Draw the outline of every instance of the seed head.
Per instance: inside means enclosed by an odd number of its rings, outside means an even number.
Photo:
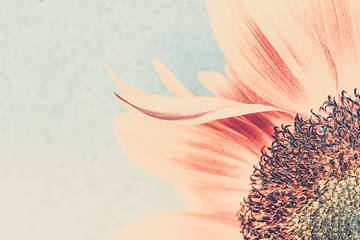
[[[358,140],[360,136],[360,96],[355,89],[353,98],[348,97],[344,90],[340,96],[338,102],[330,96],[320,109],[319,115],[312,111],[312,115],[308,120],[296,115],[293,127],[289,125],[274,128],[274,140],[270,147],[262,148],[262,155],[258,166],[256,166],[250,179],[252,187],[251,191],[242,204],[238,216],[241,223],[241,231],[245,239],[253,240],[268,239],[360,239],[360,144]]]

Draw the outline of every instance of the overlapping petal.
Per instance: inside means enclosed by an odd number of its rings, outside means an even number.
[[[191,185],[181,185],[176,187],[176,191],[178,195],[183,201],[189,211],[209,214],[217,216],[227,222],[231,225],[231,221],[234,225],[238,225],[238,222],[236,220],[236,210],[240,208],[240,203],[249,193],[248,189],[241,190],[237,189],[229,189],[225,186],[219,188],[208,186],[195,187]]]
[[[307,113],[308,109],[318,108],[327,95],[336,93],[338,84],[338,77],[334,61],[327,47],[317,35],[316,30],[304,9],[302,1],[279,0],[275,1],[257,0],[226,0],[222,1],[212,0],[207,0],[208,11],[215,35],[228,63],[229,71],[232,79],[246,94],[253,102],[271,105],[289,110],[293,112]]]
[[[167,212],[157,214],[140,220],[121,229],[114,238],[114,240],[147,240],[151,239],[162,240],[216,240],[222,239],[231,240],[240,240],[243,238],[239,234],[239,229],[235,227],[229,226],[220,221],[217,217],[202,214],[183,212]]]
[[[197,75],[199,79],[203,86],[217,97],[220,97],[229,99],[237,101],[243,103],[250,103],[250,101],[246,96],[244,92],[239,89],[239,87],[229,80],[227,76],[218,72],[198,72]]]
[[[125,152],[136,164],[147,172],[159,178],[179,184],[187,184],[199,186],[210,185],[214,187],[245,190],[249,188],[248,181],[251,173],[252,166],[258,162],[260,151],[264,145],[271,142],[271,135],[273,131],[274,122],[280,121],[287,122],[291,119],[286,113],[268,112],[223,119],[199,125],[170,125],[146,120],[127,113],[117,115],[114,121],[116,134],[119,142]]]
[[[333,60],[334,66],[336,67],[339,89],[351,92],[354,88],[359,87],[360,65],[360,1],[356,0],[322,0],[318,1],[307,1],[304,5],[304,10],[312,23],[319,38]]]

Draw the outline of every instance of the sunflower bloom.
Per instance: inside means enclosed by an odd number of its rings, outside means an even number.
[[[123,105],[132,113],[119,113],[115,118],[115,130],[121,147],[136,164],[150,174],[175,184],[178,195],[186,204],[186,211],[160,213],[138,221],[120,230],[115,239],[213,240],[242,239],[360,239],[360,144],[360,96],[356,89],[360,76],[360,1],[354,0],[270,0],[206,0],[208,11],[215,35],[226,60],[225,75],[213,72],[198,72],[199,80],[215,97],[197,96],[187,90],[162,62],[155,59],[154,64],[164,84],[175,96],[165,97],[147,94],[131,87],[121,81],[110,71],[123,93],[115,94]]]

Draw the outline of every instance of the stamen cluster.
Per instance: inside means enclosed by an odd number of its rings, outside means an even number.
[[[338,102],[330,96],[320,109],[319,115],[312,111],[312,115],[308,120],[296,115],[293,127],[289,125],[274,128],[274,140],[270,147],[262,150],[262,156],[251,177],[252,188],[249,195],[245,198],[238,215],[241,222],[241,231],[245,239],[359,239],[360,211],[359,212],[360,192],[358,185],[360,181],[360,142],[360,97],[355,88],[354,99],[347,96],[344,90],[341,95]]]

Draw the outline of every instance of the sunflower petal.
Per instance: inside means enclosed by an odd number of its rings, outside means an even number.
[[[336,67],[339,81],[339,88],[342,90],[347,90],[351,92],[353,89],[359,86],[360,66],[360,2],[357,0],[322,0],[309,2],[305,6],[305,10],[310,19],[315,27],[317,33],[323,45],[327,47],[328,53],[332,58]]]
[[[120,80],[113,71],[111,66],[109,63],[109,71],[111,76],[121,90],[126,93],[129,94],[137,96],[145,96],[150,94],[148,94],[143,92],[126,84],[126,83]]]
[[[229,240],[234,239],[243,239],[239,233],[239,228],[228,226],[217,219],[216,217],[193,213],[185,212],[164,212],[137,221],[125,227],[119,231],[113,240],[176,240],[214,240],[225,239]]]
[[[252,166],[258,162],[261,148],[272,141],[271,136],[274,124],[271,118],[282,119],[286,121],[286,115],[270,112],[272,118],[266,117],[267,113],[223,119],[200,125],[183,125],[163,124],[139,118],[129,113],[123,113],[115,116],[114,125],[116,136],[122,148],[131,160],[141,168],[152,175],[177,184],[190,184],[200,186],[207,184],[212,186],[221,188],[225,186],[229,189],[249,189],[248,181],[252,170]]]
[[[156,58],[153,59],[153,64],[160,77],[163,82],[164,86],[172,93],[178,96],[193,96],[195,95],[188,90],[183,86],[183,85],[171,71],[167,68],[163,62]]]
[[[214,0],[207,0],[209,16],[217,39],[227,61],[232,81],[241,86],[247,97],[254,102],[284,108],[289,110],[308,114],[307,110],[321,105],[321,99],[326,99],[326,95],[335,93],[337,84],[337,73],[331,58],[324,49],[311,23],[307,18],[305,13],[299,9],[298,2],[285,0],[270,1],[258,0],[249,1],[229,0],[220,1]]]
[[[244,103],[250,103],[249,99],[246,96],[238,87],[239,86],[234,85],[225,75],[218,72],[198,72],[197,74],[198,78],[204,87],[207,89],[217,97],[220,97],[229,99]]]
[[[189,124],[198,124],[212,121],[217,119],[249,114],[258,112],[275,111],[279,110],[273,107],[256,104],[246,104],[226,99],[202,96],[190,97],[180,97],[146,96],[135,96],[123,94],[118,94],[114,94],[127,109],[139,115],[153,120],[162,121],[166,123]]]
[[[221,216],[228,219],[234,219],[236,215],[236,210],[240,210],[240,202],[249,194],[249,190],[236,190],[224,188],[214,188],[210,186],[198,187],[182,185],[176,187],[176,191],[178,195],[184,202],[188,211],[203,213]],[[248,188],[250,190],[250,183]]]

